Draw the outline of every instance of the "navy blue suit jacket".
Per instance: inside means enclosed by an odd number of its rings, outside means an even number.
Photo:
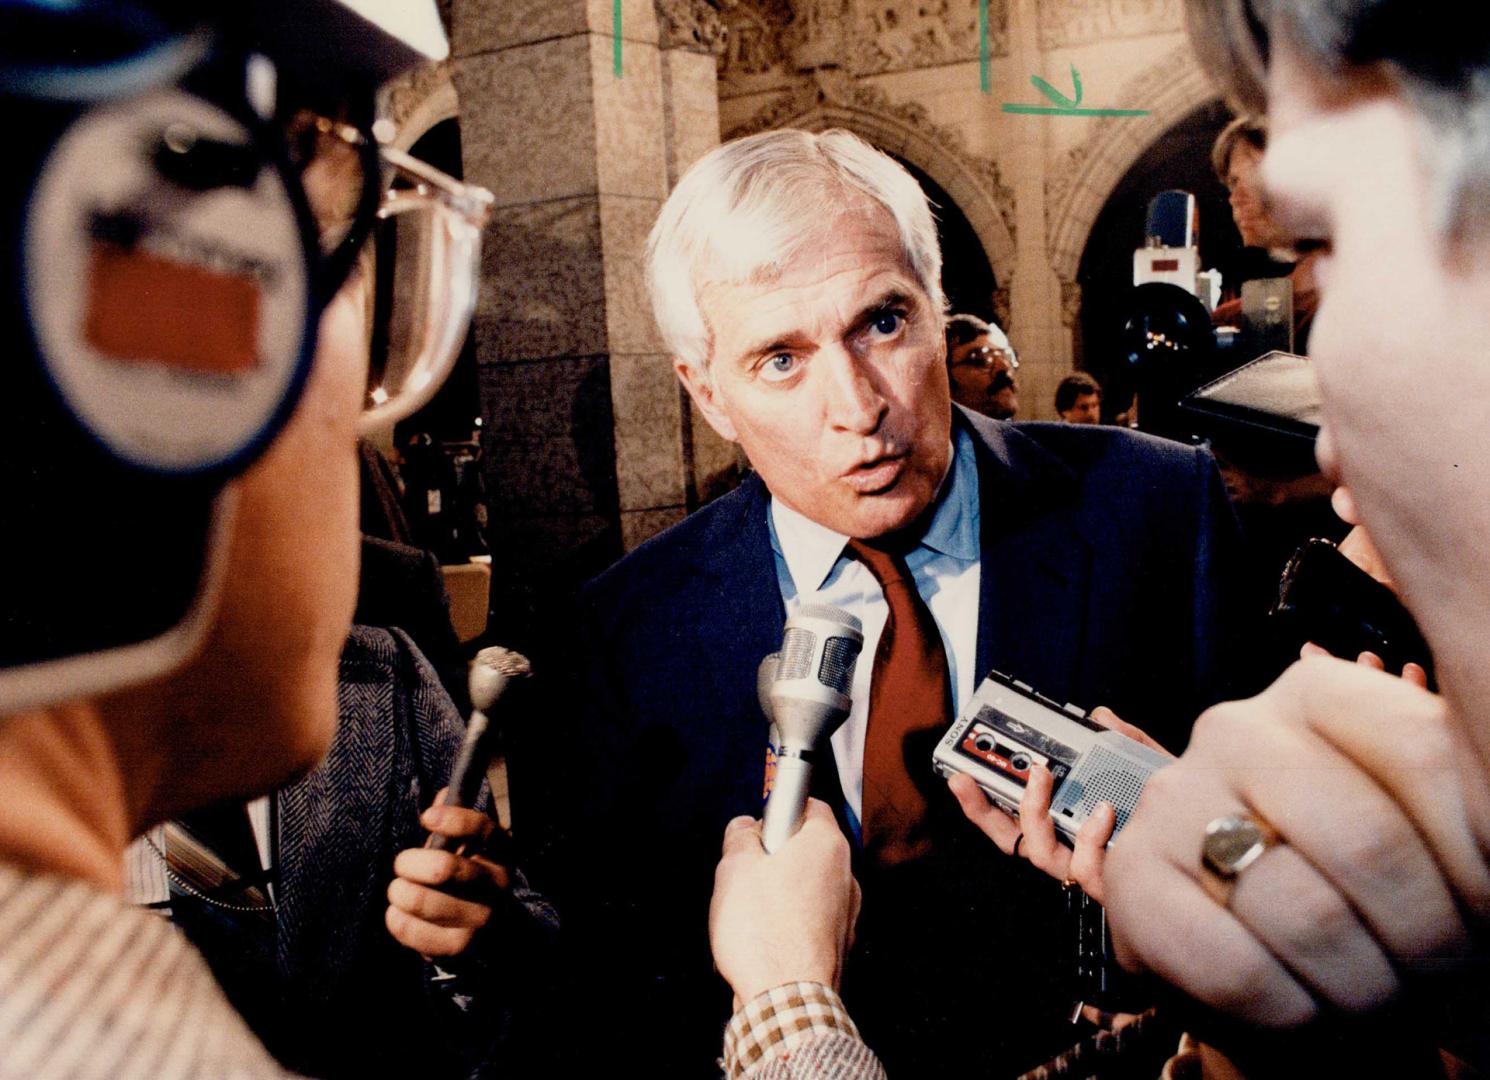
[[[662,1075],[703,1075],[711,1070],[729,997],[710,965],[705,918],[724,825],[736,814],[760,814],[767,725],[757,705],[755,674],[760,657],[779,648],[785,615],[770,547],[765,486],[753,476],[738,489],[637,549],[587,587],[581,597],[565,705],[552,726],[559,742],[513,764],[514,827],[537,841],[536,865],[561,906],[580,984],[596,991],[600,1015],[672,1018]],[[1223,487],[1207,453],[1109,427],[993,422],[958,411],[975,436],[979,473],[982,561],[977,653],[978,672],[997,667],[1060,701],[1109,706],[1179,752],[1197,712],[1223,695],[1229,605],[1223,586],[1238,535]],[[845,999],[894,1076],[969,1066],[1003,1076],[1075,1041],[1062,1019],[1065,932],[1059,886],[1004,856],[965,823],[942,788],[938,853],[927,865],[867,879],[859,941],[845,976]],[[956,934],[957,926],[998,937],[977,980],[944,980],[934,959],[940,942],[965,965],[980,954]],[[984,1023],[962,1016],[970,999],[997,988],[1011,1029],[991,1039]],[[1008,1008],[1006,993],[1031,978],[1041,985],[1025,1010]],[[830,765],[817,770],[824,797],[841,801]],[[1047,1017],[1057,1022],[1043,1038],[1034,1031]],[[997,980],[990,964],[1012,968]]]

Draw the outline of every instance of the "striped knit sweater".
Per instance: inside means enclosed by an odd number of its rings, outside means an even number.
[[[287,1076],[229,1005],[200,954],[166,921],[81,881],[28,873],[0,863],[0,1080],[166,1079],[207,1077],[240,1080]]]

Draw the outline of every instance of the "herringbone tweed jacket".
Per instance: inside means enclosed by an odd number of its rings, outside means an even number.
[[[514,872],[513,904],[482,931],[451,978],[391,938],[385,927],[386,894],[396,853],[426,841],[417,817],[446,782],[465,726],[428,662],[401,630],[354,626],[340,661],[339,728],[326,760],[303,780],[278,790],[278,929],[273,986],[257,989],[272,996],[271,1019],[259,1033],[285,1064],[314,1076],[375,1075],[459,1076],[496,1069],[524,965],[545,947],[558,922],[552,909]],[[232,958],[207,957],[233,998],[239,994]]]

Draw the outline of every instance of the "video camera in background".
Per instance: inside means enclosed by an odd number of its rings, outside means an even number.
[[[1214,309],[1219,300],[1221,282],[1218,270],[1201,270],[1199,244],[1199,210],[1194,196],[1186,191],[1168,190],[1150,200],[1146,217],[1144,246],[1134,252],[1134,285],[1139,286],[1151,283],[1174,284],[1201,300],[1208,313]]]
[[[1198,209],[1192,194],[1170,190],[1153,197],[1147,209],[1144,244],[1134,252],[1134,286],[1112,338],[1097,344],[1106,357],[1107,393],[1115,403],[1136,396],[1139,429],[1192,444],[1220,438],[1239,457],[1267,472],[1305,472],[1313,469],[1313,445],[1317,430],[1318,393],[1309,364],[1273,339],[1213,326],[1212,310],[1220,288],[1219,271],[1200,269]],[[1279,292],[1276,280],[1247,283],[1242,301],[1259,308],[1258,325],[1282,324],[1291,331],[1291,296]]]

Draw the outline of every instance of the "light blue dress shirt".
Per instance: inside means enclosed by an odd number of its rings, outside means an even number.
[[[864,565],[844,553],[848,537],[822,526],[773,498],[769,504],[768,519],[779,585],[788,613],[805,602],[830,604],[847,610],[863,621],[865,641],[852,681],[852,712],[831,740],[840,780],[856,832],[862,806],[863,758],[873,658],[889,611],[878,582]],[[955,708],[959,710],[974,690],[980,578],[980,519],[977,470],[972,435],[957,426],[952,437],[952,463],[938,495],[931,521],[919,545],[906,556],[907,565],[942,634]]]

